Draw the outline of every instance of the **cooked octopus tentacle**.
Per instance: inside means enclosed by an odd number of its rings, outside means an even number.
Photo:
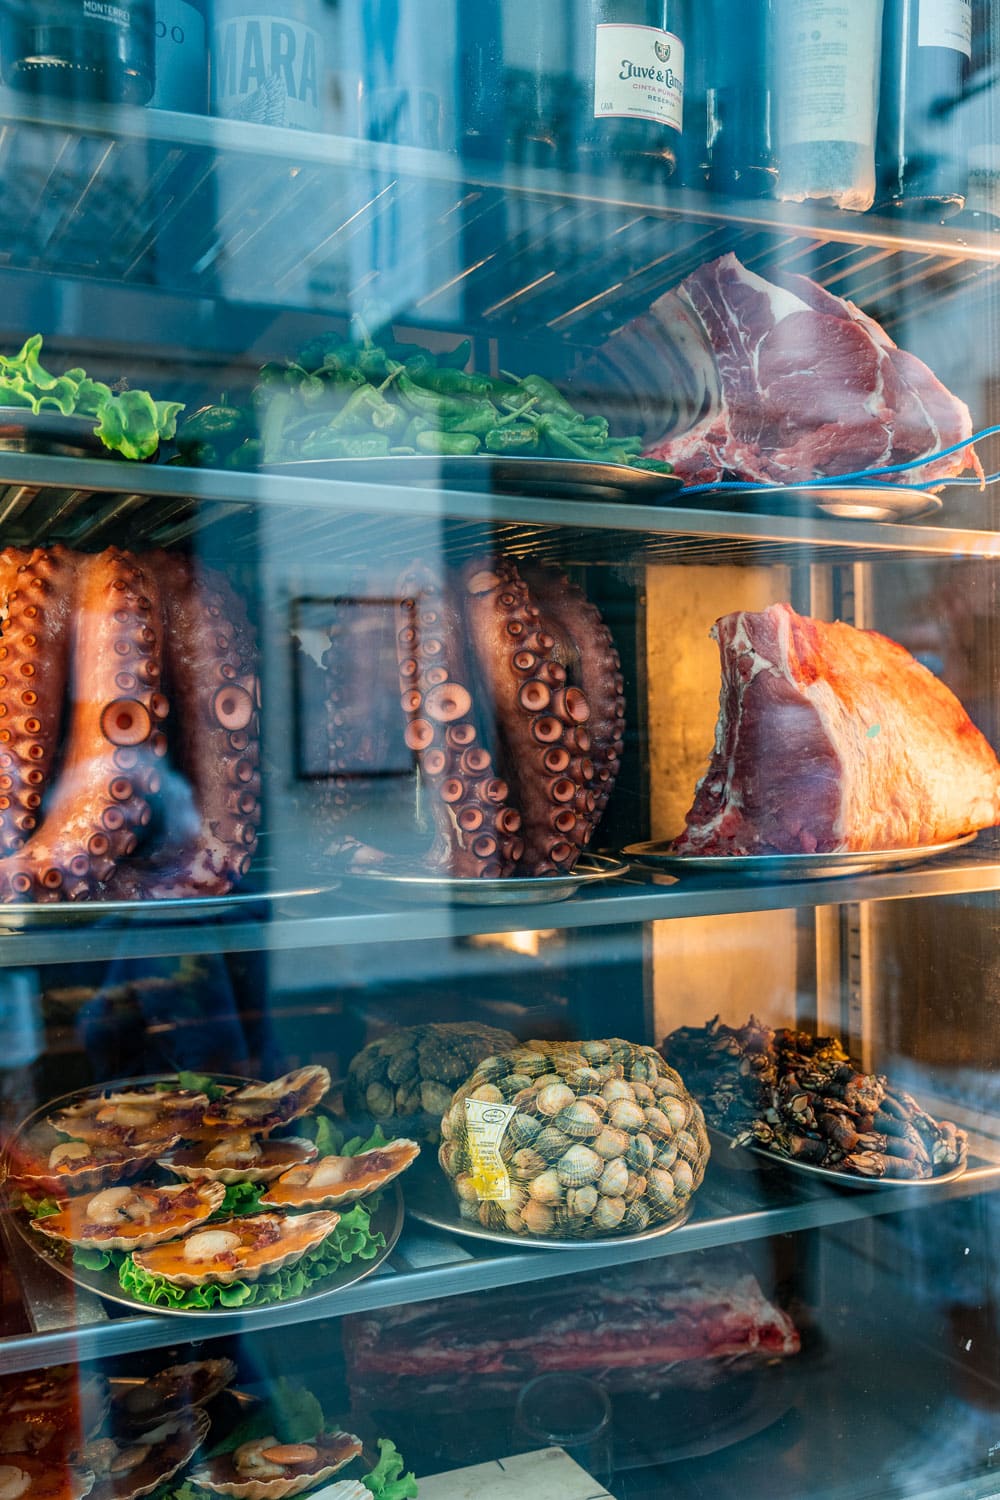
[[[111,893],[124,898],[170,899],[224,894],[248,871],[256,844],[260,813],[259,736],[259,689],[256,646],[244,606],[222,575],[181,558],[161,554],[152,559],[163,584],[166,605],[168,678],[175,701],[179,768],[187,781],[196,814],[197,829],[168,827],[166,847],[154,858],[117,875]]]
[[[0,648],[0,852],[9,853],[22,847],[37,827],[42,800],[49,785],[58,749],[68,672],[77,559],[64,548],[57,546],[27,553],[6,547],[0,554],[0,589],[4,618]]]
[[[134,851],[151,818],[150,800],[159,786],[158,759],[167,746],[159,726],[169,708],[160,686],[163,637],[163,609],[158,580],[129,554],[111,550],[79,560],[72,628],[72,702],[65,758],[46,809],[43,827],[17,852],[0,861],[0,896],[4,901],[78,899],[92,896],[112,874],[118,861]]]
[[[556,644],[513,563],[505,557],[472,560],[462,571],[462,585],[472,646],[497,720],[497,733],[504,750],[503,767],[522,817],[524,844],[524,874],[538,875],[571,869],[583,847],[596,806],[595,794],[580,783],[586,772],[574,774],[574,758],[590,740],[585,728],[592,710],[583,689],[567,684],[567,671],[557,658]]]
[[[576,730],[577,747],[584,755],[574,761],[573,775],[580,775],[582,786],[595,792],[595,805],[587,828],[580,831],[586,840],[605,810],[619,771],[624,742],[625,716],[624,682],[620,660],[613,639],[597,608],[587,600],[583,592],[557,568],[532,566],[520,569],[548,630],[556,637],[559,659],[567,669],[568,681],[582,689],[591,711],[584,729]]]
[[[400,579],[396,637],[401,704],[406,723],[404,741],[414,754],[427,787],[438,836],[428,859],[430,866],[464,877],[496,877],[510,874],[524,847],[519,834],[521,815],[510,805],[508,783],[496,775],[490,751],[481,741],[474,717],[469,674],[463,651],[464,624],[449,595],[427,569],[414,564]]]

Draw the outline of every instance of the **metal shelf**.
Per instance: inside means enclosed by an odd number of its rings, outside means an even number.
[[[983,835],[978,844],[942,859],[909,869],[857,877],[775,883],[717,883],[707,879],[629,876],[610,890],[585,892],[560,903],[482,907],[406,905],[363,906],[336,890],[278,911],[265,921],[206,919],[200,922],[156,922],[146,917],[82,923],[74,916],[61,926],[48,906],[45,923],[26,930],[3,930],[4,908],[0,904],[0,968],[226,952],[289,952],[355,945],[447,941],[472,935],[518,931],[586,929],[694,917],[820,907],[848,903],[994,892],[1000,889],[1000,851],[993,836]]]
[[[558,1251],[524,1251],[461,1239],[408,1222],[396,1251],[379,1273],[328,1298],[268,1307],[255,1313],[212,1316],[109,1316],[103,1304],[78,1300],[70,1284],[23,1252],[16,1264],[33,1333],[0,1340],[0,1373],[43,1367],[61,1362],[94,1359],[200,1339],[289,1325],[553,1277],[830,1226],[977,1195],[1000,1186],[1000,1165],[975,1159],[964,1176],[937,1189],[901,1187],[868,1192],[831,1188],[792,1178],[783,1168],[764,1165],[759,1173],[714,1170],[697,1196],[692,1220],[668,1236],[625,1245],[610,1241]]]
[[[728,201],[667,186],[468,161],[454,154],[156,110],[45,105],[8,99],[0,126],[0,197],[7,227],[0,266],[91,277],[127,285],[164,287],[233,301],[344,311],[359,298],[407,288],[409,305],[428,325],[453,323],[456,314],[488,330],[595,343],[701,262],[730,249],[757,270],[804,270],[834,291],[872,307],[899,301],[904,288],[907,316],[997,275],[1000,249],[992,235],[771,202]]]
[[[280,515],[281,525],[268,535],[268,558],[353,561],[408,559],[430,545],[459,561],[494,543],[513,553],[568,562],[728,562],[753,565],[864,562],[901,554],[988,560],[1000,557],[1000,532],[953,527],[943,520],[899,525],[796,516],[772,516],[671,503],[655,506],[592,500],[571,500],[256,474],[2,452],[0,456],[0,527],[6,544],[21,545],[60,542],[77,547],[174,545],[200,535],[208,538],[226,523],[244,521],[243,551],[252,554],[259,544],[250,524],[256,511]],[[226,554],[232,556],[232,541],[227,533]]]

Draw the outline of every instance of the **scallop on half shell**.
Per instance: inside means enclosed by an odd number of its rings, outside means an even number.
[[[220,1358],[203,1360],[168,1366],[151,1378],[137,1381],[116,1394],[114,1402],[115,1419],[135,1432],[158,1426],[165,1416],[179,1409],[204,1406],[230,1385],[236,1376],[237,1368],[232,1359]]]
[[[362,1452],[362,1441],[353,1434],[340,1431],[320,1434],[308,1443],[282,1444],[272,1435],[246,1442],[234,1451],[211,1459],[192,1473],[193,1482],[211,1492],[231,1496],[238,1500],[281,1500],[312,1488],[334,1474]]]
[[[209,1218],[221,1205],[226,1194],[222,1183],[204,1183],[164,1187],[143,1184],[105,1188],[98,1193],[70,1200],[57,1213],[32,1220],[32,1229],[48,1238],[80,1247],[131,1251],[152,1246],[188,1233]]]
[[[313,1065],[298,1069],[268,1083],[251,1083],[214,1102],[205,1113],[201,1134],[221,1135],[229,1131],[264,1133],[303,1115],[315,1108],[330,1088],[332,1079],[326,1067]]]
[[[172,1151],[159,1159],[158,1164],[175,1175],[190,1180],[209,1180],[228,1184],[246,1181],[254,1183],[269,1182],[290,1169],[316,1159],[317,1147],[305,1138],[286,1137],[275,1140],[257,1137],[242,1131]]]
[[[267,1213],[235,1217],[221,1221],[173,1243],[156,1245],[135,1254],[135,1262],[145,1270],[182,1288],[210,1284],[228,1285],[237,1280],[249,1282],[293,1264],[319,1245],[336,1227],[340,1216],[331,1210],[285,1218],[279,1214]],[[220,1184],[208,1184],[221,1190]]]
[[[50,1195],[62,1198],[72,1193],[96,1192],[100,1188],[138,1176],[150,1168],[158,1156],[172,1149],[182,1138],[176,1134],[163,1136],[137,1146],[67,1139],[46,1122],[10,1150],[8,1170],[10,1178],[21,1189],[33,1195]]]
[[[81,1500],[91,1492],[95,1481],[94,1472],[72,1467],[63,1460],[11,1452],[0,1459],[0,1500]]]
[[[272,1207],[291,1208],[351,1203],[387,1185],[409,1167],[419,1155],[420,1147],[415,1141],[399,1138],[384,1146],[359,1153],[353,1157],[327,1156],[311,1164],[295,1167],[283,1173],[261,1198],[261,1203]]]
[[[82,1458],[97,1474],[91,1493],[93,1500],[133,1500],[150,1493],[168,1480],[190,1461],[208,1434],[210,1422],[206,1413],[200,1409],[190,1408],[169,1416],[156,1427],[121,1443],[108,1438],[98,1439],[83,1450]]]
[[[119,1145],[137,1145],[175,1135],[188,1137],[199,1128],[210,1103],[206,1095],[181,1089],[159,1089],[152,1085],[129,1090],[103,1092],[56,1111],[48,1119],[55,1130],[76,1139]]]

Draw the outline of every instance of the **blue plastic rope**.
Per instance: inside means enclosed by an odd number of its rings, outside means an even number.
[[[1000,425],[995,425],[984,429],[944,449],[930,455],[898,464],[781,485],[783,489],[806,490],[862,480],[868,480],[921,468],[995,435],[1000,434]],[[729,483],[717,482],[687,487],[682,492],[684,496],[723,491],[760,491],[776,487],[777,482],[766,483],[743,481]],[[923,481],[913,488],[926,489],[946,484],[972,485],[978,488],[981,482],[978,478],[956,477],[951,479]],[[987,485],[1000,479],[999,471],[985,477]]]

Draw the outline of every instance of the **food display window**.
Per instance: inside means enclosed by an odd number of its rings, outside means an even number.
[[[6,0],[0,27],[0,1500],[419,1500],[989,1499],[1000,1462],[1000,1090],[1000,614],[1000,134],[1000,6],[979,0],[115,0]]]

